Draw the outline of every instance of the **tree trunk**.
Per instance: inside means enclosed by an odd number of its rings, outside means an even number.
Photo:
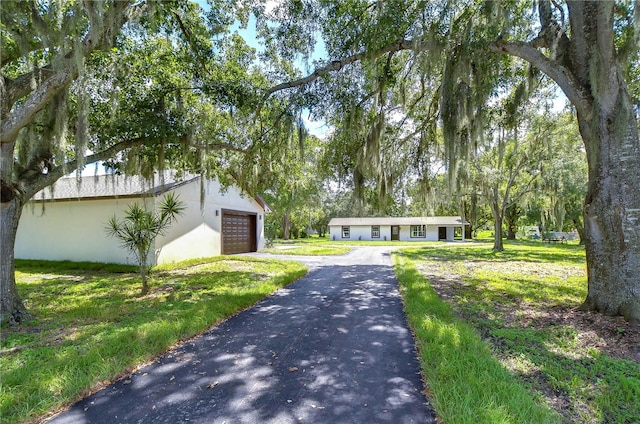
[[[547,47],[556,49],[558,53],[553,60],[546,56],[532,44],[516,42],[498,42],[496,50],[518,56],[530,62],[556,81],[576,109],[580,131],[587,153],[589,181],[584,210],[584,229],[588,279],[588,295],[581,309],[598,311],[610,315],[621,315],[631,322],[640,323],[640,207],[640,142],[635,112],[629,96],[619,54],[614,43],[614,1],[567,1],[571,33],[560,32],[561,26],[553,21],[550,0],[540,0],[539,4],[541,31],[537,41]]]
[[[614,103],[606,102],[598,107],[594,105],[593,117],[578,116],[581,132],[585,142],[589,159],[589,185],[584,210],[585,225],[584,229],[588,276],[588,295],[581,309],[598,311],[610,315],[621,315],[631,322],[640,322],[640,236],[640,161],[640,145],[636,121],[628,96],[625,92]]]
[[[579,217],[574,217],[573,220],[574,225],[579,236],[579,245],[584,245],[585,243],[584,227]]]
[[[290,216],[289,212],[285,212],[283,219],[283,239],[285,240],[289,240],[290,238],[290,233],[291,227],[290,220]]]
[[[631,322],[640,323],[640,217],[640,141],[635,113],[614,44],[613,19],[613,2],[577,2],[568,4],[572,28],[583,31],[574,35],[571,68],[583,91],[588,93],[588,101],[576,108],[580,132],[586,148],[589,172],[589,181],[584,210],[585,232],[585,243],[588,277],[588,295],[581,309],[598,311],[610,315],[621,315]]]
[[[0,218],[1,238],[2,242],[0,245],[0,322],[15,325],[25,322],[32,318],[26,309],[18,294],[15,278],[14,249],[18,225],[22,211],[22,202],[18,196],[13,197],[11,191],[12,189],[3,182],[2,193],[2,201],[0,204]]]
[[[507,227],[507,239],[510,240],[516,240],[516,227],[514,222],[510,220],[508,220]]]
[[[494,220],[494,242],[493,251],[504,251],[503,238],[503,218],[499,211],[499,206],[492,202],[491,207]]]
[[[517,223],[520,213],[518,206],[514,204],[506,208],[506,216],[505,216],[507,227],[507,240],[516,240],[517,227]]]
[[[143,249],[138,252],[139,264],[139,268],[142,286],[142,296],[146,295],[149,291],[148,282],[148,263],[147,265],[148,257],[148,253],[149,253],[148,249]]]

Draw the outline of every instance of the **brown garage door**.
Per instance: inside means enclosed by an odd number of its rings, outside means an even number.
[[[257,250],[256,241],[256,215],[244,212],[223,210],[222,215],[222,253],[225,254],[252,252]]]

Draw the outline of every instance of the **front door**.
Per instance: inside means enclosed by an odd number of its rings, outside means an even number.
[[[438,232],[439,236],[438,237],[439,240],[446,240],[447,238],[447,228],[445,227],[439,227]]]
[[[391,226],[391,240],[399,240],[399,232],[400,234],[399,226]]]

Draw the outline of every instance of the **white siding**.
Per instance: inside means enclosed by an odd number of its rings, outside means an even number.
[[[30,204],[24,207],[16,238],[15,257],[21,259],[65,260],[131,264],[136,262],[116,239],[107,236],[105,226],[110,216],[122,217],[129,204],[136,202],[152,209],[156,203],[153,198],[117,198],[115,199],[91,200],[50,201],[45,204],[45,212],[42,216],[42,203]],[[264,249],[264,210],[252,197],[243,197],[237,188],[231,186],[225,193],[219,193],[220,185],[215,181],[206,182],[204,207],[200,209],[200,182],[197,180],[174,189],[181,201],[185,202],[186,210],[163,236],[158,237],[150,255],[150,263],[169,263],[192,258],[207,257],[219,255],[221,251],[221,208],[230,209],[256,213],[257,232],[256,236],[258,250]]]
[[[438,235],[439,227],[435,226],[428,226],[426,232],[426,239],[430,241],[438,241]]]
[[[454,239],[454,228],[452,227],[447,227],[446,234],[446,239],[449,241],[453,241]]]
[[[368,225],[364,226],[353,226],[349,226],[350,230],[350,238],[342,238],[342,226],[331,226],[329,231],[330,239],[338,241],[343,240],[349,240],[353,241],[362,240],[383,241],[391,239],[391,227],[382,225],[380,226],[380,238],[371,238],[371,226]]]
[[[108,219],[115,214],[120,219],[130,203],[144,204],[140,199],[107,199],[103,200],[94,200],[46,202],[43,215],[41,203],[29,204],[24,207],[17,233],[15,248],[15,257],[19,259],[33,259],[87,261],[111,263],[135,264],[135,260],[120,244],[117,239],[107,236],[105,229]],[[147,207],[153,207],[153,199],[148,198],[146,202]]]
[[[359,240],[359,236],[362,240],[385,241],[385,235],[387,242],[391,240],[391,225],[380,225],[380,238],[371,239],[371,226],[360,226],[350,225],[350,236],[348,239],[342,238],[342,226],[330,226],[330,239],[338,241],[343,240]],[[421,237],[415,238],[411,237],[411,226],[401,224],[399,237],[400,241],[438,241],[439,231],[439,226],[426,226],[426,237]],[[454,227],[447,227],[447,240],[451,241],[454,240]]]

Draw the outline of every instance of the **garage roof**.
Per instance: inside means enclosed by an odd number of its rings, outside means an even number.
[[[93,176],[86,176],[79,179],[75,177],[65,177],[58,180],[52,185],[40,191],[33,196],[33,201],[93,200],[98,199],[156,196],[199,179],[200,175],[188,174],[178,174],[174,171],[164,171],[160,174],[156,173],[150,180],[140,176],[133,176],[117,174],[112,174]],[[271,211],[267,203],[260,197],[256,195],[255,200],[267,213]]]
[[[193,181],[200,177],[191,175],[184,178],[179,178],[166,172],[162,178],[156,174],[153,179],[146,179],[140,176],[131,176],[111,174],[105,175],[82,177],[78,179],[74,177],[67,177],[59,179],[53,185],[42,190],[35,195],[33,200],[71,200],[123,197],[136,197],[157,195]]]

